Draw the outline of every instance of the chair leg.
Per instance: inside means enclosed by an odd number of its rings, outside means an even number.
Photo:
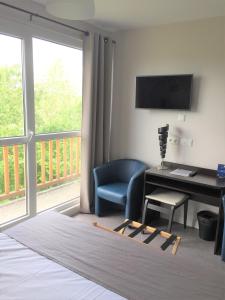
[[[184,206],[184,227],[186,230],[187,220],[188,206],[188,201],[189,200],[185,201]]]
[[[173,219],[175,208],[174,206],[171,206],[171,211],[169,217],[169,221],[167,231],[170,232],[171,232]]]
[[[147,211],[147,208],[149,200],[147,199],[146,198],[145,202],[142,214],[142,224],[145,224]]]
[[[95,199],[95,215],[99,217],[103,216],[102,215],[102,206],[101,208],[102,204],[101,202],[100,204],[101,199],[100,198],[96,196]]]

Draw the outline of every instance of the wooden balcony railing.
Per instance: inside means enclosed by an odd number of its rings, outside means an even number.
[[[73,137],[71,138],[65,138],[61,140],[57,140],[41,141],[36,143],[37,161],[37,190],[43,189],[63,183],[80,177],[80,149],[81,137]],[[4,179],[3,184],[4,186],[3,193],[0,193],[0,201],[2,200],[16,198],[19,196],[24,196],[25,192],[25,168],[21,171],[21,160],[24,167],[25,165],[24,160],[25,146],[23,147],[21,155],[21,152],[18,145],[11,146],[2,146],[2,159],[3,175]]]

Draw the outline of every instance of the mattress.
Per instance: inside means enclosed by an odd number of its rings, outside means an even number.
[[[124,298],[85,278],[50,260],[40,255],[13,239],[4,234],[0,233],[0,300],[67,300],[71,299],[100,300],[124,300]]]

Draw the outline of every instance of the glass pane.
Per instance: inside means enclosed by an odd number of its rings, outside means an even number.
[[[16,38],[7,36],[0,34],[0,99],[0,137],[20,136],[25,134],[24,133],[23,101],[22,74],[22,43],[21,39]]]
[[[59,205],[69,201],[80,197],[80,137],[76,137],[74,138],[68,138],[61,140],[54,140],[37,142],[36,145],[37,167],[37,187],[38,191],[37,198],[37,211],[39,212]]]
[[[0,147],[0,224],[2,224],[23,216],[27,214],[27,207],[25,193],[26,188],[25,185],[25,150],[24,145],[15,145],[13,146],[8,146]]]
[[[34,78],[35,92],[35,106],[36,128],[36,133],[44,133],[66,131],[77,130],[81,130],[82,102],[82,51],[80,50],[50,42],[34,38],[33,41]]]

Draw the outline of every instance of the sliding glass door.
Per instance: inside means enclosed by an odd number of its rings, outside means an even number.
[[[82,51],[77,49],[44,40],[33,38],[34,81],[35,116],[36,148],[37,180],[37,211],[39,212],[80,197],[80,138],[82,107]]]
[[[26,187],[26,170],[25,166],[26,158],[25,118],[24,117],[24,100],[23,75],[22,48],[23,40],[18,38],[13,37],[0,34],[0,47],[1,51],[0,60],[0,128],[0,155],[1,158],[0,163],[0,223],[4,223],[16,218],[21,217],[27,214]],[[12,208],[12,202],[14,203]]]
[[[57,207],[64,209],[77,203],[80,195],[80,160],[82,101],[82,48],[77,46],[74,40],[65,36],[57,38],[57,34],[46,34],[44,38],[34,37],[29,33],[18,35],[4,33],[0,35],[0,47],[1,51],[0,62],[0,227],[4,227],[8,223],[13,222],[20,218],[29,217],[50,208]]]

